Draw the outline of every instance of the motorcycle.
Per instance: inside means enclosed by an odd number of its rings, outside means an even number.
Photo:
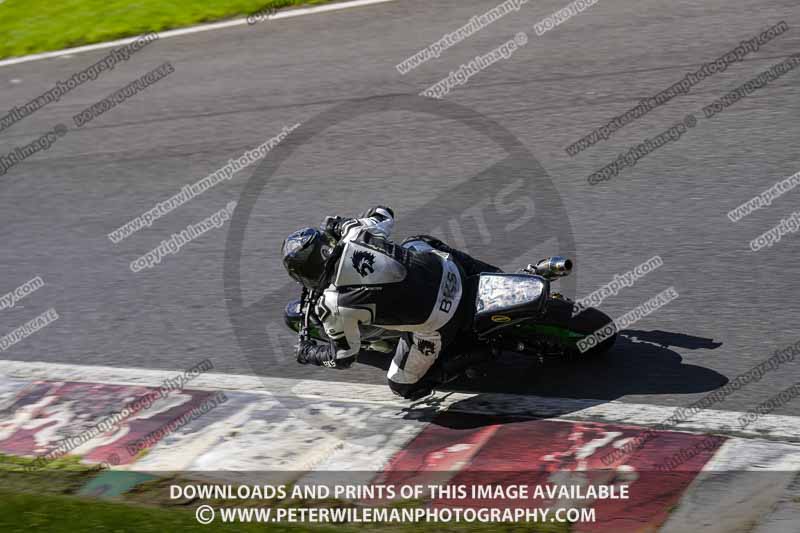
[[[474,318],[469,332],[457,341],[458,347],[453,351],[489,353],[489,361],[506,352],[514,352],[537,358],[540,363],[603,354],[613,346],[617,338],[616,327],[613,334],[582,353],[578,348],[578,342],[610,324],[612,320],[604,313],[594,308],[587,308],[573,317],[573,301],[551,290],[551,283],[571,273],[573,265],[571,260],[563,257],[549,257],[517,273],[484,273],[467,278],[464,284],[472,288],[464,294],[474,294]],[[313,304],[319,295],[304,289],[300,299],[289,302],[285,309],[285,323],[302,338],[330,342],[323,327],[313,310]],[[362,350],[394,354],[401,332],[388,330],[375,326],[361,326]]]

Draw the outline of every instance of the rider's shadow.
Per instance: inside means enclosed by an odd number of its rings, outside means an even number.
[[[728,383],[727,377],[711,369],[683,362],[683,358],[670,347],[689,350],[718,348],[722,344],[711,339],[663,331],[624,330],[608,354],[557,364],[542,364],[528,356],[505,354],[489,364],[485,376],[475,379],[460,379],[445,386],[440,390],[479,393],[502,393],[549,397],[607,401],[630,395],[687,394],[711,391]],[[368,357],[360,361],[376,366],[388,366],[388,359],[384,357]]]

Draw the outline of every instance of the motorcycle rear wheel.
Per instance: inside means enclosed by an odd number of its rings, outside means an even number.
[[[560,298],[551,298],[548,302],[547,311],[543,319],[533,323],[521,324],[515,328],[512,337],[526,346],[523,352],[538,356],[542,361],[546,360],[594,357],[607,353],[616,342],[617,333],[583,353],[578,350],[577,342],[601,329],[612,321],[610,317],[598,309],[589,308],[572,317],[572,301]]]

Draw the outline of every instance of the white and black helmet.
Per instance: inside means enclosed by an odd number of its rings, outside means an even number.
[[[282,246],[283,264],[290,276],[309,289],[317,289],[322,282],[325,276],[328,262],[331,257],[336,243],[329,235],[314,228],[309,227],[294,232],[285,239]]]

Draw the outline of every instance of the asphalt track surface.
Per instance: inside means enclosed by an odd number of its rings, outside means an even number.
[[[523,360],[506,359],[473,389],[675,405],[688,404],[800,339],[798,289],[800,235],[789,234],[773,247],[753,253],[747,243],[793,212],[798,190],[734,224],[725,213],[800,169],[797,147],[800,129],[800,70],[791,72],[709,120],[700,109],[800,48],[800,6],[794,1],[631,2],[604,0],[539,37],[533,24],[567,4],[561,0],[530,3],[403,76],[394,65],[500,2],[402,0],[378,5],[159,40],[109,72],[0,133],[3,155],[63,122],[70,130],[47,151],[38,153],[0,177],[1,294],[39,274],[48,284],[0,315],[3,335],[53,306],[62,318],[0,354],[5,359],[168,369],[188,368],[208,356],[220,372],[381,383],[380,360],[345,372],[296,366],[279,323],[283,305],[293,290],[280,266],[278,250],[283,236],[298,226],[318,223],[325,214],[355,214],[379,202],[396,208],[398,236],[433,230],[484,259],[508,268],[560,252],[575,256],[576,274],[564,293],[584,296],[656,254],[665,265],[601,304],[608,315],[619,316],[672,285],[681,296],[635,325],[607,359],[543,370]],[[251,183],[266,171],[252,166],[116,245],[106,234],[294,123],[320,124],[316,116],[337,106],[353,116],[301,141],[290,137],[281,148],[291,151],[259,195]],[[563,149],[596,127],[783,19],[791,29],[744,59],[572,158]],[[0,110],[20,105],[108,53],[99,51],[0,68]],[[179,230],[210,215],[234,199],[252,206],[251,216],[205,234],[151,269],[133,274],[128,264]],[[435,101],[407,104],[417,94],[478,54],[485,54],[524,30],[529,43],[447,94],[437,115]],[[587,177],[636,143],[660,133],[691,112],[699,118],[697,126],[607,182],[589,186]],[[167,60],[176,72],[79,129],[71,117]],[[729,396],[717,409],[746,410],[799,380],[798,360]],[[230,309],[233,279],[225,279],[226,245],[230,250],[235,227],[245,227],[240,266],[242,300],[256,310],[232,325]],[[488,121],[501,127],[534,157],[518,161],[472,125]],[[790,402],[774,413],[797,414],[799,404]],[[525,210],[535,197],[535,213]]]

